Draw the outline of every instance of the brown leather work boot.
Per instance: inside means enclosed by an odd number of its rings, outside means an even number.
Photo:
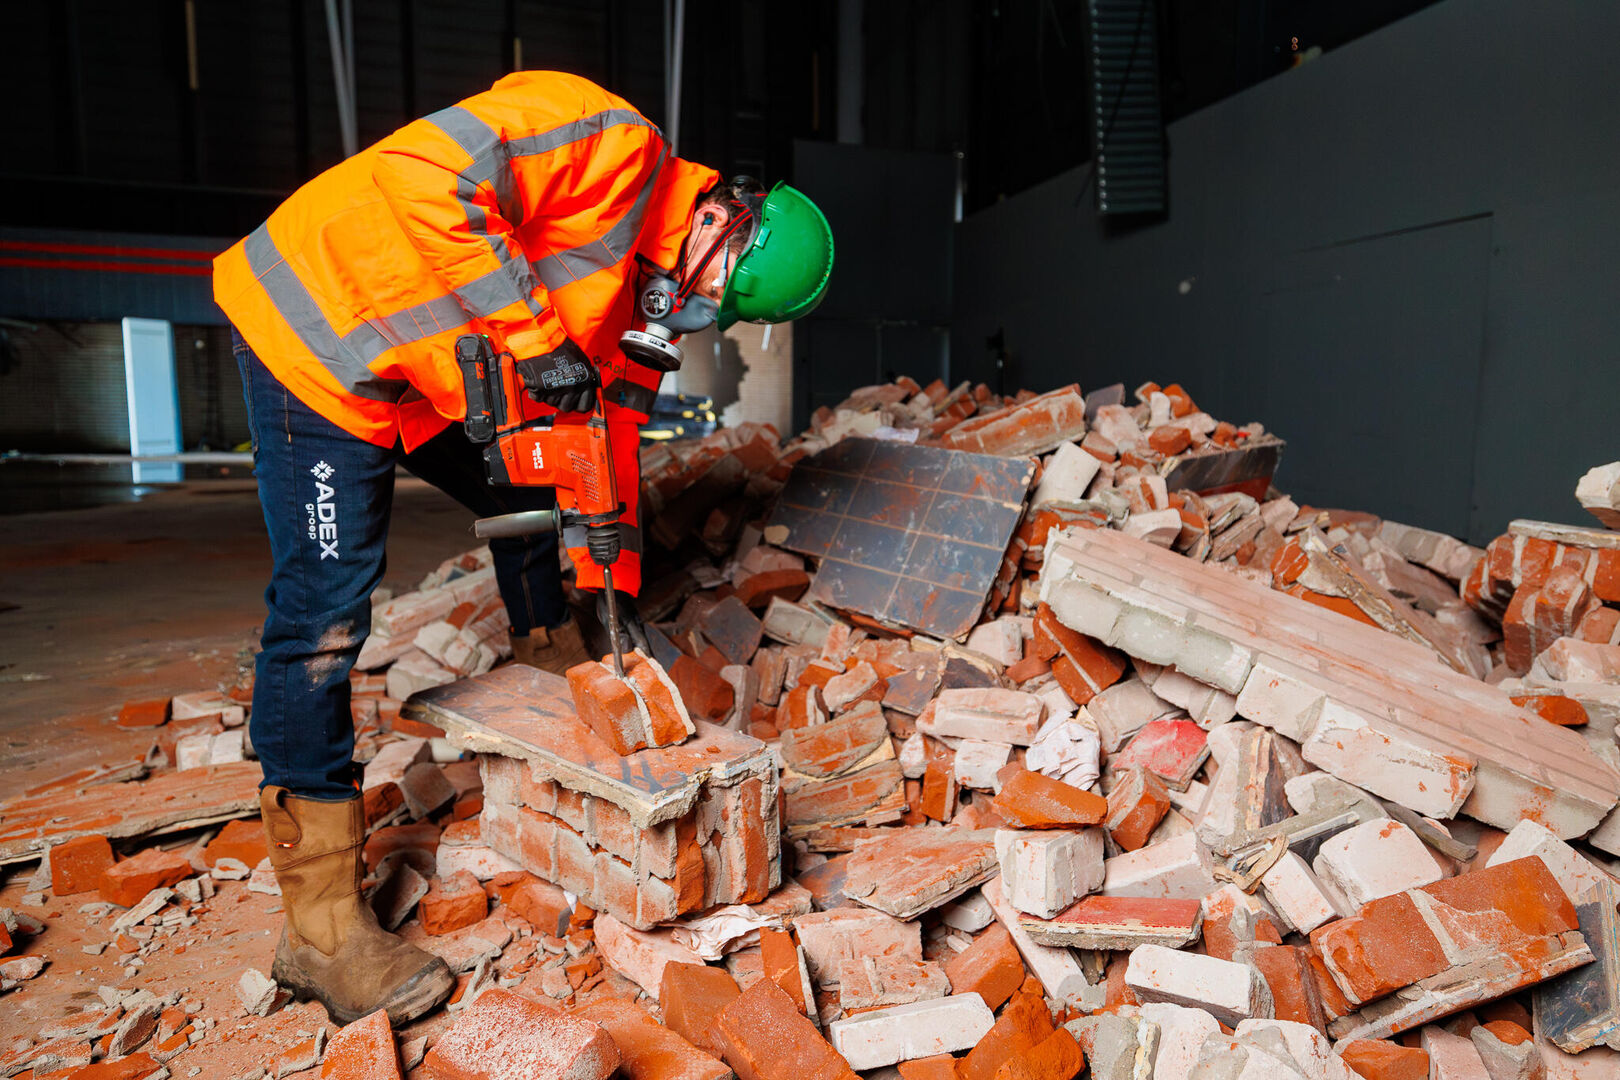
[[[564,676],[568,669],[591,658],[586,651],[577,619],[570,617],[567,621],[554,628],[534,628],[528,636],[511,635],[510,639],[516,662]]]
[[[383,930],[362,894],[364,821],[361,799],[324,801],[294,796],[284,787],[268,786],[261,791],[261,813],[266,829],[269,853],[284,899],[285,921],[272,969],[272,978],[302,1000],[312,998],[323,1002],[335,1024],[348,1024],[383,1007],[395,1027],[424,1014],[448,997],[456,981],[445,962]]]

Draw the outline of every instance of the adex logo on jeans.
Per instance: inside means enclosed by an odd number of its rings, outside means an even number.
[[[320,545],[320,559],[339,559],[335,489],[325,482],[333,477],[335,471],[331,465],[323,460],[318,462],[309,470],[316,482],[316,501],[306,504],[308,538]]]

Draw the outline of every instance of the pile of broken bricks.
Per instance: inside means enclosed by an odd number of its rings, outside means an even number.
[[[1601,528],[1518,521],[1486,549],[1362,513],[1304,508],[1248,475],[1218,494],[1186,485],[1275,456],[1279,442],[1260,428],[1213,421],[1178,387],[1017,396],[904,382],[861,390],[786,445],[757,425],[644,452],[648,537],[677,569],[651,576],[640,602],[652,643],[619,684],[606,664],[583,665],[566,679],[496,662],[504,643],[488,626],[487,552],[455,558],[417,592],[377,601],[388,631],[353,677],[369,825],[367,888],[383,922],[450,961],[460,981],[448,1011],[396,1034],[379,1013],[322,1038],[322,1076],[696,1080],[879,1077],[927,1080],[1507,1077],[1620,1076],[1620,465],[1593,470],[1576,491]],[[796,466],[853,438],[1038,460],[1021,517],[977,622],[959,641],[813,599],[818,565],[768,525],[769,504]],[[206,902],[188,893],[244,869],[274,888],[256,847],[206,873],[122,893],[108,913],[154,931]],[[243,973],[243,1009],[281,1008],[273,982]],[[15,933],[29,955],[49,957],[49,930],[23,922]],[[215,837],[263,844],[240,822]]]

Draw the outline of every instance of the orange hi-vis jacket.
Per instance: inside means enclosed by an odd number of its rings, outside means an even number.
[[[462,333],[482,332],[518,359],[545,354],[571,337],[600,367],[621,499],[629,505],[624,550],[613,571],[618,589],[639,590],[637,423],[646,421],[661,375],[624,357],[617,340],[633,319],[638,255],[660,268],[676,265],[697,198],[720,178],[712,169],[672,157],[660,131],[623,100],[582,78],[558,72],[519,72],[501,79],[492,89],[406,126],[306,183],[261,226],[215,260],[215,300],[267,368],[300,400],[338,427],[372,443],[413,449],[465,415],[465,397],[453,345]],[[600,587],[600,572],[583,557],[583,537],[565,537],[584,587]]]

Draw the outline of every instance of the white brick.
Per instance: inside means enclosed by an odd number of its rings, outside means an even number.
[[[942,921],[949,927],[969,933],[977,933],[995,920],[995,913],[980,889],[974,889],[956,900],[943,905],[940,909]]]
[[[1174,665],[1188,676],[1230,694],[1235,694],[1244,686],[1255,661],[1255,655],[1251,650],[1205,628],[1194,625],[1186,628],[1181,637],[1181,644],[1174,658]]]
[[[1309,682],[1301,671],[1281,661],[1270,659],[1256,660],[1236,700],[1236,714],[1301,743],[1308,739],[1316,723],[1326,696],[1325,692]]]
[[[1305,934],[1339,915],[1305,860],[1291,851],[1287,851],[1260,879],[1266,899],[1294,932]]]
[[[1121,1011],[1134,1013],[1158,1024],[1160,1029],[1159,1050],[1152,1067],[1152,1080],[1187,1080],[1193,1068],[1200,1059],[1203,1041],[1209,1036],[1221,1033],[1218,1021],[1202,1008],[1193,1008],[1162,1002],[1151,1002],[1134,1007],[1124,1007]]]
[[[952,689],[943,691],[936,697],[933,720],[918,725],[926,734],[1028,746],[1035,739],[1044,711],[1044,705],[1036,695],[1020,691],[997,689]]]
[[[965,1050],[974,1046],[994,1026],[994,1016],[977,993],[966,993],[923,1002],[871,1010],[828,1025],[827,1039],[855,1070],[868,1070],[896,1064],[902,1061]]]
[[[1343,903],[1342,914],[1351,915],[1369,901],[1438,881],[1443,876],[1424,843],[1407,826],[1392,820],[1365,821],[1324,841],[1311,867],[1325,892],[1337,904]]]
[[[1032,508],[1053,502],[1076,502],[1084,499],[1085,493],[1101,467],[1100,459],[1081,449],[1077,444],[1065,442],[1046,460],[1041,480],[1037,485],[1031,501]]]
[[[1155,695],[1186,710],[1201,727],[1209,730],[1231,721],[1236,713],[1236,700],[1233,695],[1192,678],[1175,668],[1138,664],[1138,670],[1148,666],[1154,669],[1151,676],[1147,671],[1142,671],[1142,677],[1149,685]]]
[[[1273,1007],[1269,988],[1257,970],[1248,965],[1154,945],[1145,945],[1132,950],[1125,974],[1125,982],[1142,1002],[1167,1002],[1205,1010],[1218,1020],[1230,1025],[1252,1018],[1269,1018]]]
[[[1103,749],[1109,753],[1116,753],[1131,736],[1151,721],[1175,712],[1175,707],[1159,697],[1140,679],[1132,677],[1123,680],[1097,694],[1085,707],[1086,714],[1095,722]]]
[[[1125,535],[1135,537],[1162,548],[1169,549],[1181,532],[1182,524],[1179,512],[1172,509],[1132,513],[1120,529]]]
[[[1587,842],[1598,849],[1613,855],[1620,855],[1620,807],[1608,815],[1586,838]]]
[[[1539,856],[1570,899],[1577,902],[1588,889],[1599,883],[1612,883],[1612,879],[1544,826],[1526,819],[1514,827],[1487,861],[1488,867],[1530,856]]]
[[[1434,819],[1455,817],[1474,786],[1473,760],[1458,753],[1443,754],[1371,726],[1365,717],[1330,700],[1323,704],[1314,730],[1300,748],[1304,759],[1344,780]]]
[[[1470,1031],[1469,1036],[1491,1080],[1546,1080],[1547,1068],[1540,1049],[1533,1040],[1515,1044],[1505,1042],[1481,1025]]]
[[[981,887],[981,892],[994,911],[995,915],[1012,938],[1026,966],[1042,985],[1047,997],[1064,1004],[1076,1005],[1088,1011],[1103,1007],[1106,1003],[1106,988],[1102,985],[1093,986],[1087,981],[1075,951],[1064,947],[1051,947],[1035,943],[1021,926],[1019,913],[1004,895],[999,878],[993,878]]]
[[[1254,1048],[1283,1049],[1299,1074],[1312,1080],[1362,1080],[1359,1074],[1350,1069],[1334,1052],[1333,1045],[1320,1031],[1306,1024],[1272,1019],[1253,1019],[1240,1022],[1234,1030],[1233,1039]],[[1278,1072],[1271,1072],[1265,1080],[1277,1076]]]
[[[1023,658],[1024,640],[1017,617],[1002,617],[975,627],[970,633],[965,644],[968,649],[993,659],[1004,666],[1010,666]]]
[[[889,956],[914,960],[922,960],[920,923],[904,922],[882,912],[856,905],[798,916],[794,920],[794,929],[804,950],[811,975],[822,986],[836,986],[840,961],[864,955]]]
[[[1578,482],[1575,491],[1576,500],[1605,526],[1610,529],[1620,529],[1620,461],[1591,468]]]
[[[470,872],[480,881],[487,881],[503,873],[522,871],[522,866],[485,845],[447,845],[441,843],[436,852],[436,873],[439,878],[446,879],[463,870]]]
[[[1431,1024],[1422,1028],[1420,1035],[1422,1049],[1430,1058],[1429,1080],[1492,1080],[1479,1053],[1470,1039],[1453,1035],[1440,1026]]]
[[[382,746],[364,769],[363,790],[368,790],[387,782],[399,783],[403,780],[406,770],[412,765],[429,759],[431,752],[427,739],[405,736]]]
[[[213,734],[205,732],[201,732],[181,737],[175,743],[175,767],[178,772],[208,766],[212,748]]]
[[[964,739],[958,745],[953,763],[953,771],[958,785],[988,791],[997,791],[996,773],[1007,764],[1012,752],[1012,747],[1006,743],[987,742],[971,739]]]
[[[1208,853],[1198,841],[1196,834],[1189,832],[1175,838],[1107,859],[1102,894],[1113,896],[1156,897],[1183,899],[1201,899],[1216,886]]]
[[[1021,911],[1044,918],[1051,918],[1100,886],[1104,877],[1103,832],[1099,827],[1077,830],[996,830],[996,846],[1004,892],[1013,905]]]

